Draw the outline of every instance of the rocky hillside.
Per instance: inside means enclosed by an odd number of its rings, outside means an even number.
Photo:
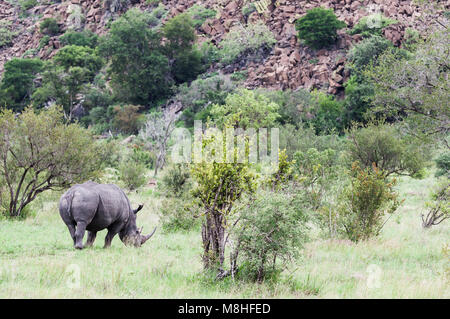
[[[399,22],[384,29],[384,36],[400,47],[406,28],[426,29],[426,22],[431,20],[421,8],[409,0],[293,0],[257,0],[257,10],[246,17],[241,10],[250,0],[161,0],[169,11],[166,19],[185,11],[195,4],[199,4],[217,11],[217,15],[213,18],[208,19],[197,29],[199,42],[209,39],[218,44],[223,36],[235,25],[261,20],[271,29],[277,41],[276,45],[263,61],[256,62],[243,60],[222,70],[225,74],[241,70],[247,70],[246,86],[252,88],[261,86],[279,89],[295,89],[299,87],[312,88],[328,88],[328,92],[334,94],[341,92],[348,74],[344,68],[346,51],[362,37],[358,35],[350,36],[345,29],[339,31],[339,40],[335,46],[328,50],[313,51],[299,42],[293,21],[304,15],[307,10],[319,6],[333,9],[339,19],[345,22],[350,29],[363,17],[378,12]],[[148,4],[146,0],[113,1],[109,0],[86,0],[54,1],[58,3],[46,4],[41,0],[38,5],[23,13],[18,7],[4,1],[0,1],[0,19],[11,21],[13,30],[18,32],[12,46],[0,49],[0,72],[2,72],[4,63],[13,57],[36,56],[45,59],[52,57],[61,46],[57,37],[51,38],[47,45],[39,47],[39,43],[42,36],[39,31],[39,22],[46,18],[52,17],[57,19],[62,30],[75,25],[87,28],[99,34],[103,34],[109,21],[133,6],[150,11],[155,5]],[[449,8],[450,1],[446,1]]]

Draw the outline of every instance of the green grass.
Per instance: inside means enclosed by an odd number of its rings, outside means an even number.
[[[201,254],[201,237],[199,232],[165,234],[159,229],[150,241],[140,248],[125,247],[117,236],[114,240],[110,249],[102,249],[105,231],[98,234],[94,247],[80,251],[73,249],[69,232],[59,216],[57,206],[60,193],[45,194],[33,204],[34,215],[24,220],[15,221],[5,220],[0,221],[0,298],[449,298],[449,257],[444,252],[444,247],[449,244],[450,230],[448,222],[427,230],[422,229],[420,216],[434,178],[430,176],[424,180],[402,179],[398,187],[405,201],[395,216],[387,223],[379,237],[366,242],[355,244],[345,240],[326,240],[315,237],[306,245],[302,255],[282,276],[280,282],[257,284],[234,282],[229,278],[221,282],[215,282],[212,277],[202,273]],[[133,192],[128,196],[135,207],[140,201],[146,204],[138,216],[138,226],[144,226],[144,232],[150,232],[158,223],[158,200],[150,188],[143,188],[139,193]],[[79,268],[80,287],[71,285]]]

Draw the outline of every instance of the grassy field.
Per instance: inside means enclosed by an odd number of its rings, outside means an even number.
[[[434,178],[430,176],[422,180],[403,178],[398,188],[405,201],[402,207],[387,224],[378,238],[357,244],[342,240],[325,240],[314,237],[305,247],[302,257],[283,274],[280,282],[275,283],[251,284],[227,280],[217,283],[202,273],[200,232],[165,234],[158,230],[151,240],[140,249],[124,247],[117,235],[110,249],[102,249],[106,230],[98,234],[94,247],[80,251],[74,250],[68,230],[58,215],[57,205],[60,194],[54,193],[46,194],[33,204],[34,216],[20,221],[0,220],[0,298],[450,298],[448,249],[450,230],[448,222],[427,230],[422,229],[420,216]],[[145,207],[138,215],[138,226],[144,226],[144,234],[158,224],[158,202],[152,194],[151,189],[145,188],[139,194],[133,193],[128,195],[133,203],[145,202]]]

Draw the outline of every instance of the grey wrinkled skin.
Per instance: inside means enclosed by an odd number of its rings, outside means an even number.
[[[97,232],[104,229],[108,230],[105,240],[104,248],[109,247],[114,237],[117,233],[124,244],[139,247],[143,244],[156,232],[156,227],[152,233],[146,236],[142,235],[140,230],[137,229],[136,222],[136,213],[142,209],[143,205],[139,205],[137,209],[132,209],[128,198],[124,192],[117,186],[113,184],[100,184],[90,181],[81,184],[77,184],[72,187],[61,196],[59,206],[60,215],[67,227],[74,242],[75,249],[83,249],[83,239],[85,231],[88,230],[88,238],[85,246],[92,246],[96,237]]]

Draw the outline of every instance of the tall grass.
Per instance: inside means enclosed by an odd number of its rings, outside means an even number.
[[[212,276],[202,272],[200,234],[196,232],[166,234],[158,230],[149,242],[140,248],[125,247],[117,236],[108,250],[102,248],[106,231],[99,232],[94,247],[82,251],[74,250],[69,233],[59,216],[57,206],[60,193],[43,194],[31,207],[34,213],[28,219],[18,221],[0,220],[0,298],[449,298],[449,260],[444,249],[449,242],[450,234],[449,224],[445,223],[427,230],[422,229],[420,216],[431,185],[436,181],[431,176],[422,180],[402,178],[398,188],[405,201],[395,216],[387,223],[379,237],[356,244],[343,240],[323,240],[318,236],[306,245],[301,257],[282,276],[280,282],[266,282],[260,285],[234,281],[230,278],[216,283]],[[137,223],[148,232],[159,223],[158,213],[160,201],[148,187],[128,194],[134,206],[144,202],[144,209],[138,214]]]

